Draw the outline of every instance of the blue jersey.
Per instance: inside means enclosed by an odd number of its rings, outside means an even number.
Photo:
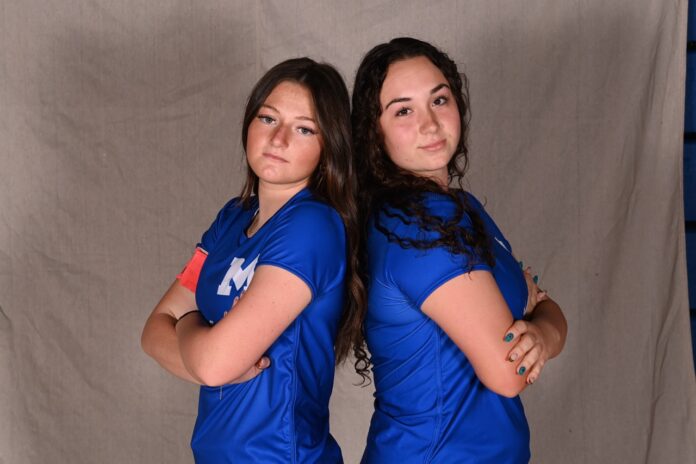
[[[366,338],[372,358],[375,383],[375,411],[372,418],[363,462],[370,464],[393,463],[523,463],[529,460],[529,429],[519,397],[511,399],[496,394],[481,383],[468,359],[440,327],[421,311],[421,305],[431,293],[448,280],[471,270],[488,270],[492,273],[514,317],[521,318],[527,301],[527,285],[519,265],[511,253],[510,245],[479,202],[469,194],[463,193],[470,204],[479,214],[491,239],[495,265],[493,269],[480,259],[470,262],[466,256],[453,254],[443,247],[426,250],[403,248],[396,242],[392,242],[372,224],[368,233],[369,270],[370,276],[368,311],[366,319]],[[380,212],[380,223],[401,238],[432,240],[436,234],[420,230],[416,224],[405,224],[399,219]],[[443,195],[430,194],[425,197],[424,204],[430,214],[447,219],[453,217],[455,208],[451,200]],[[461,226],[472,227],[466,214]]]
[[[272,365],[248,382],[217,387],[201,386],[198,413],[191,444],[196,463],[342,463],[340,448],[330,434],[328,405],[333,383],[335,362],[333,347],[344,302],[344,280],[346,261],[345,228],[336,210],[315,199],[306,188],[294,196],[249,239],[245,233],[257,208],[256,197],[251,208],[244,209],[237,199],[230,201],[220,212],[198,246],[208,252],[197,283],[196,302],[203,316],[214,325],[230,311],[249,285],[258,266],[271,265],[285,269],[302,279],[311,289],[312,301],[266,352]]]

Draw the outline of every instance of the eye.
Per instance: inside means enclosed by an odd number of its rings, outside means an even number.
[[[395,116],[399,117],[404,116],[405,116],[411,113],[413,111],[409,108],[407,107],[403,107],[396,111]]]
[[[433,101],[433,105],[436,106],[440,106],[444,105],[449,101],[448,97],[444,96],[439,96]]]
[[[298,127],[297,131],[302,135],[307,136],[316,134],[316,131],[310,128],[304,127]]]
[[[263,124],[269,125],[274,123],[275,121],[275,119],[270,116],[266,115],[259,115],[258,114],[257,119]]]

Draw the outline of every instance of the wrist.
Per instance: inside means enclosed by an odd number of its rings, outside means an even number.
[[[546,347],[549,354],[549,358],[552,358],[559,354],[561,347],[561,335],[558,329],[549,321],[545,320],[542,318],[537,318],[530,321],[535,325],[536,325],[544,341]]]

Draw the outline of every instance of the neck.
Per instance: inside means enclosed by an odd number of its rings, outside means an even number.
[[[445,168],[445,170],[435,173],[432,177],[433,180],[437,183],[445,190],[449,189],[449,175],[447,170]]]
[[[264,183],[263,181],[259,181],[258,192],[259,210],[255,228],[258,229],[260,227],[291,198],[300,191],[307,185],[306,181],[291,185],[282,185],[282,186]]]
[[[448,190],[449,186],[449,173],[446,167],[438,171],[408,171],[413,175],[426,178],[431,180],[440,186],[443,190]]]

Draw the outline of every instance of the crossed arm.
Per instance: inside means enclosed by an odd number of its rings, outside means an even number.
[[[242,382],[258,375],[271,362],[262,355],[311,301],[311,291],[305,282],[290,272],[274,266],[260,266],[244,296],[229,314],[212,327],[198,314],[188,315],[177,324],[177,320],[188,312],[197,310],[194,294],[175,280],[148,318],[141,339],[142,349],[168,371],[180,378],[197,384],[214,385]],[[567,325],[559,306],[549,298],[532,303],[533,310],[527,320],[513,321],[510,311],[491,274],[486,271],[474,271],[451,279],[431,294],[422,305],[422,310],[446,332],[470,360],[479,379],[490,389],[504,396],[515,396],[538,377],[547,360],[559,354],[565,342]]]
[[[259,266],[245,294],[228,314],[214,326],[210,326],[199,314],[188,315],[177,323],[178,319],[188,312],[197,310],[194,294],[175,280],[150,315],[145,325],[141,339],[142,349],[168,371],[180,378],[194,383],[212,386],[242,382],[258,375],[270,362],[262,356],[271,345],[311,301],[311,292],[307,284],[293,273],[275,266]]]
[[[567,325],[559,306],[547,297],[535,304],[527,321],[514,321],[506,303],[491,273],[487,271],[473,271],[453,278],[434,291],[423,303],[421,309],[442,328],[469,359],[479,379],[492,391],[507,397],[514,397],[537,378],[546,361],[560,353],[565,342]],[[516,344],[510,345],[511,340],[517,340]]]

